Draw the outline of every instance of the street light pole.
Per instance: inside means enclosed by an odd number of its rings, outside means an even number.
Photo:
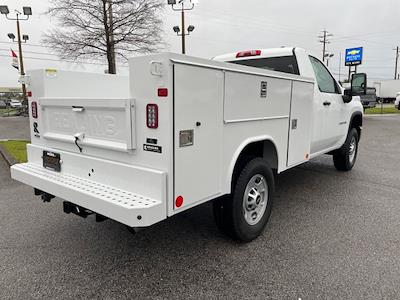
[[[17,12],[17,21],[17,39],[19,51],[20,72],[20,75],[23,76],[25,75],[24,69],[23,58],[22,46],[21,39],[20,26],[19,19],[19,15]],[[22,83],[22,88],[23,98],[24,104],[28,104],[27,103],[26,86],[25,83]]]
[[[186,50],[185,37],[186,36],[184,31],[185,29],[185,20],[184,7],[184,3],[182,0],[181,20],[181,24],[182,32],[182,54],[186,54]]]
[[[180,29],[178,25],[173,27],[174,32],[176,32],[178,36],[181,36],[182,44],[182,54],[186,54],[186,35],[188,35],[194,30],[194,26],[190,25],[186,30],[185,25],[185,11],[190,10],[194,8],[195,3],[197,3],[197,0],[189,0],[191,4],[191,7],[185,7],[185,0],[181,0],[178,2],[181,6],[180,8],[176,8],[173,6],[177,4],[176,0],[168,0],[168,4],[171,5],[172,9],[175,11],[181,11],[181,27]]]
[[[329,66],[329,62],[330,58],[331,58],[335,55],[333,54],[326,53],[324,56],[325,60],[326,58],[326,64],[328,68]]]
[[[21,19],[19,16],[23,14],[17,10],[15,10],[16,18],[11,18],[7,15],[9,15],[9,11],[8,6],[4,5],[0,5],[0,13],[5,15],[8,20],[16,21],[17,23],[17,40],[19,52],[19,67],[20,75],[23,76],[25,75],[24,69],[23,58],[22,45],[21,38],[20,21],[24,21],[30,19],[28,18],[32,15],[32,11],[31,7],[23,7],[23,13],[26,17]],[[27,104],[27,100],[26,87],[24,83],[22,83],[22,87],[23,101],[26,106]],[[28,36],[23,34],[23,38],[25,42],[28,40]],[[14,40],[15,36],[12,34],[8,34],[8,36]]]

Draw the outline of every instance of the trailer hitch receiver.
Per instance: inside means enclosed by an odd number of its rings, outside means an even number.
[[[55,199],[55,196],[47,193],[39,189],[35,188],[34,189],[34,195],[37,196],[41,196],[41,198],[43,201],[44,202],[50,202],[54,197]]]
[[[93,212],[87,209],[67,201],[64,201],[63,204],[63,211],[67,214],[68,214],[72,213],[84,218],[86,218],[90,215],[94,213]]]

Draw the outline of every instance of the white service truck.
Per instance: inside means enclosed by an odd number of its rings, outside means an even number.
[[[210,60],[168,53],[133,58],[129,60],[129,77],[61,71],[50,69],[32,71],[22,78],[29,86],[29,97],[31,142],[28,146],[28,162],[11,166],[12,178],[34,187],[35,194],[47,202],[56,196],[64,200],[64,211],[85,217],[93,213],[98,221],[112,219],[134,228],[146,227],[213,199],[214,215],[219,228],[237,240],[248,242],[260,235],[267,223],[271,212],[274,189],[274,173],[280,173],[322,154],[331,154],[336,168],[342,171],[351,170],[355,163],[362,127],[363,108],[357,96],[366,92],[366,74],[357,74],[353,76],[351,89],[343,90],[323,63],[298,47],[246,51],[220,56]]]

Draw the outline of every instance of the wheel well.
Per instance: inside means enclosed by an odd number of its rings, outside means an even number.
[[[278,158],[277,151],[275,145],[272,141],[268,140],[263,141],[259,141],[248,144],[242,151],[239,156],[237,160],[233,171],[232,180],[232,185],[235,183],[241,171],[248,162],[254,158],[261,157],[265,159],[273,170],[278,170]]]
[[[361,130],[363,122],[362,115],[357,113],[358,114],[353,115],[350,125],[350,129],[355,128],[357,130],[359,138],[361,137]]]

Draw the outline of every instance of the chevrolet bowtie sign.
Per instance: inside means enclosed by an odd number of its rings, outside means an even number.
[[[361,47],[357,47],[359,48],[354,48],[346,49],[345,60],[345,65],[348,66],[353,66],[362,64],[363,54],[363,48]]]

